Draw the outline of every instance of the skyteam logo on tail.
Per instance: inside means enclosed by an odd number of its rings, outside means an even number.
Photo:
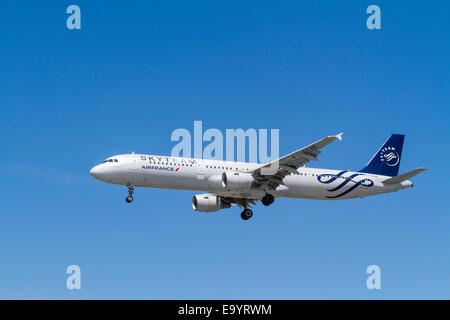
[[[387,176],[397,176],[399,170],[403,144],[405,136],[400,134],[392,134],[372,158],[366,166],[366,167],[359,171],[361,172]]]
[[[389,166],[396,166],[399,162],[400,158],[398,153],[395,148],[396,147],[386,147],[382,149],[380,153],[380,161]]]

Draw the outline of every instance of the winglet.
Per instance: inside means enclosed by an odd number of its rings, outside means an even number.
[[[340,140],[341,142],[342,138],[343,132],[340,133],[335,136],[338,140]]]

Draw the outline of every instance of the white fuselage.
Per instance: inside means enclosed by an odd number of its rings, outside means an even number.
[[[224,188],[221,182],[223,172],[251,173],[262,164],[186,158],[133,154],[125,154],[111,157],[104,162],[92,168],[91,175],[97,179],[109,183],[121,185],[131,185],[137,187],[189,190],[207,192],[227,197],[254,199],[260,200],[267,192],[261,185],[237,192]],[[285,177],[283,181],[272,194],[276,197],[281,197],[322,200],[335,200],[366,197],[372,195],[391,192],[412,187],[412,181],[403,181],[402,183],[385,185],[381,182],[390,177],[343,170],[320,169],[301,167],[297,172]]]

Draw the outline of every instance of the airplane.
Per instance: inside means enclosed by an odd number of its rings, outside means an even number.
[[[205,193],[192,196],[192,209],[199,212],[214,212],[233,206],[242,207],[241,218],[246,221],[254,215],[250,207],[260,200],[265,207],[271,205],[276,198],[290,198],[324,200],[338,200],[364,197],[396,191],[413,187],[413,183],[409,179],[427,169],[420,168],[398,175],[404,139],[404,135],[392,134],[363,169],[356,171],[324,169],[305,167],[310,161],[315,160],[325,146],[336,140],[342,140],[343,133],[333,136],[327,136],[316,142],[269,163],[264,164],[189,158],[140,154],[123,154],[110,157],[91,169],[90,173],[94,178],[104,182],[128,187],[127,203],[133,202],[134,187],[141,187],[199,191]]]

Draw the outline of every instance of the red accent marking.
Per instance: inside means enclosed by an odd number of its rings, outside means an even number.
[[[180,169],[178,168],[175,170],[178,171]]]

